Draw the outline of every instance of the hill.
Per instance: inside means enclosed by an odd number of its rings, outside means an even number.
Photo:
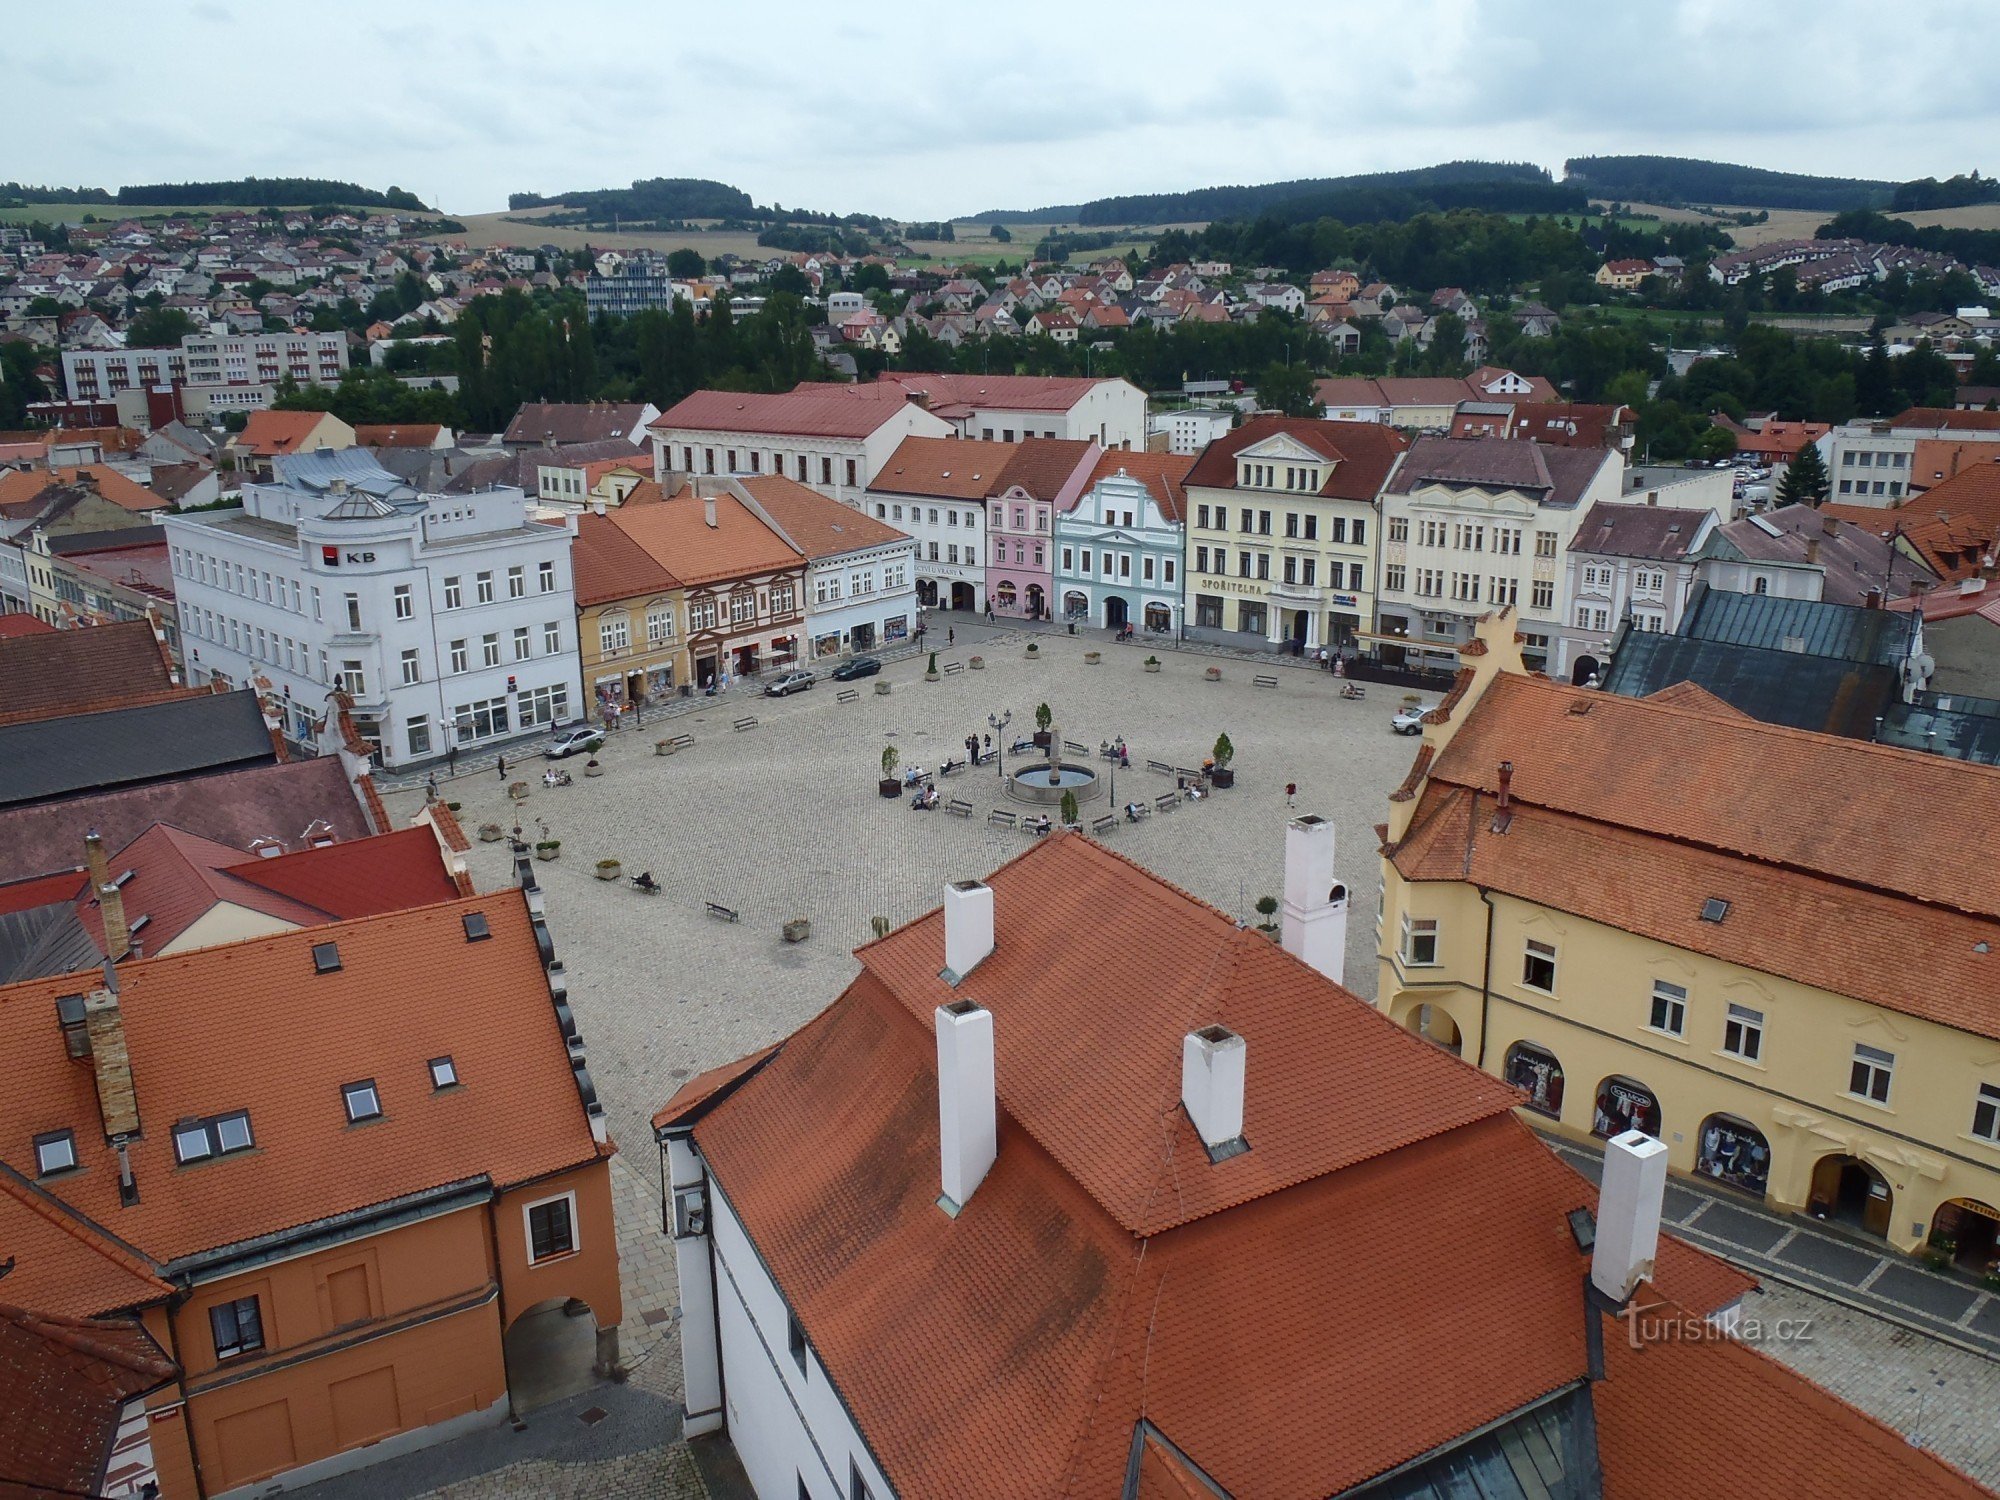
[[[750,218],[758,212],[750,195],[731,185],[706,179],[653,178],[634,181],[629,188],[571,191],[548,196],[531,193],[509,194],[509,211],[556,207],[581,211],[597,219],[717,219]]]
[[[1577,157],[1564,164],[1564,183],[1577,185],[1594,198],[1673,205],[1700,203],[1831,212],[1887,206],[1897,194],[1898,184],[1873,180],[1803,175],[1689,158],[1637,155]]]
[[[1420,212],[1468,208],[1499,212],[1570,213],[1585,211],[1588,197],[1580,188],[1555,183],[1547,169],[1532,164],[1459,161],[1423,168],[1314,179],[1298,179],[1254,186],[1234,185],[1167,193],[1116,196],[1028,211],[1002,211],[970,216],[976,222],[1066,222],[1081,225],[1150,224],[1248,218],[1271,212],[1288,219],[1327,217],[1373,221],[1406,219]]]
[[[433,212],[418,197],[392,185],[387,191],[368,190],[353,183],[322,179],[250,177],[226,181],[152,184],[121,187],[114,193],[101,188],[47,188],[0,182],[0,207],[49,203],[102,205],[116,207],[168,207],[211,206],[255,208],[331,205],[396,209],[407,212]]]

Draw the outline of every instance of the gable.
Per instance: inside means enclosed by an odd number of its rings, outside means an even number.
[[[1310,447],[1292,435],[1281,431],[1237,451],[1238,459],[1329,465],[1336,461]]]

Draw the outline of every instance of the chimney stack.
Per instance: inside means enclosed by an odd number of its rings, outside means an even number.
[[[977,879],[951,882],[946,887],[944,901],[945,933],[945,970],[954,982],[962,980],[995,949],[994,895],[990,887]]]
[[[1511,811],[1511,782],[1515,767],[1510,759],[1499,763],[1498,772],[1498,809],[1503,814]]]
[[[106,986],[92,992],[84,1001],[85,1025],[89,1041],[102,1126],[107,1140],[138,1133],[140,1126],[132,1073],[113,974],[107,963]]]
[[[1246,1044],[1243,1038],[1219,1024],[1187,1033],[1183,1042],[1182,1103],[1213,1163],[1249,1149],[1243,1138]]]
[[[1808,564],[1818,564],[1820,543],[1818,538],[1808,538],[1806,542],[1805,559]]]
[[[1605,1149],[1590,1280],[1598,1291],[1620,1306],[1630,1298],[1640,1282],[1653,1276],[1667,1169],[1668,1149],[1663,1142],[1636,1129],[1612,1139]]]
[[[1830,515],[1822,514],[1822,533],[1827,536],[1835,536],[1838,532],[1838,522],[1836,518]]]
[[[1880,589],[1869,589],[1865,596],[1865,607],[1871,610],[1880,609],[1883,604],[1883,595]]]
[[[86,852],[93,893],[98,902],[104,931],[105,954],[114,963],[125,957],[131,947],[120,887],[111,879],[101,837],[94,829],[86,835]]]
[[[955,1219],[992,1166],[997,1154],[997,1115],[993,1019],[991,1013],[969,998],[939,1006],[935,1012],[942,1196],[939,1204]]]
[[[1334,878],[1335,830],[1333,823],[1315,813],[1292,820],[1286,829],[1286,863],[1281,937],[1283,949],[1339,984],[1343,984],[1348,900],[1345,887]]]
[[[705,525],[711,529],[716,529],[718,524],[716,500],[712,491],[703,495]]]

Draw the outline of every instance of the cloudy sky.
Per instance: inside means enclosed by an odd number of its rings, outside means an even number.
[[[165,5],[106,0],[90,7],[26,6],[9,19],[0,68],[7,98],[0,179],[84,186],[298,174],[404,187],[456,214],[501,210],[510,191],[562,192],[663,175],[720,178],[769,203],[920,218],[1028,208],[1104,195],[1407,167],[1464,157],[1536,161],[1558,172],[1569,155],[1634,152],[1703,156],[1787,170],[1893,179],[2000,168],[1976,149],[2000,137],[2000,70],[1990,69],[1993,8],[1955,0],[1891,10],[1857,0],[1658,0],[1645,6],[1599,0],[1337,0],[1250,9],[1173,0],[1108,12],[1040,4],[959,12],[780,0],[716,7],[563,0],[464,7],[350,0],[337,7],[211,0]]]

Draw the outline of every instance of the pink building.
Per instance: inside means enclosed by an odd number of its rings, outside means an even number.
[[[1087,487],[1102,449],[1095,441],[1037,438],[1021,441],[987,500],[989,545],[985,592],[990,608],[1000,616],[1052,619],[1055,517],[1073,508]]]

